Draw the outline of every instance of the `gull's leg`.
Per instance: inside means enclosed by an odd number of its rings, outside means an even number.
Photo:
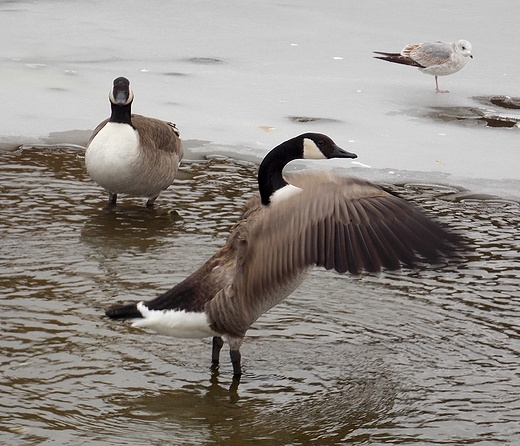
[[[438,76],[435,76],[436,88],[436,92],[439,93],[447,93],[450,91],[446,90],[443,90],[439,89],[438,80]]]

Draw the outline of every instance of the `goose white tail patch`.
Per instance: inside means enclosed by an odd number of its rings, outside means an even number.
[[[175,310],[151,310],[146,307],[143,302],[137,303],[137,308],[144,318],[140,319],[134,319],[131,326],[142,328],[148,328],[160,334],[174,337],[185,338],[201,338],[211,336],[221,336],[209,328],[205,313],[190,312]]]
[[[326,157],[322,152],[317,146],[314,141],[308,138],[304,138],[304,144],[303,158],[306,159],[326,159]]]

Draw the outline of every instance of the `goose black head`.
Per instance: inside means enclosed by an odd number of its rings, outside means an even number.
[[[299,159],[320,159],[322,160],[334,158],[357,158],[357,155],[349,152],[337,146],[331,138],[323,134],[315,133],[305,133],[284,142],[273,149],[265,156],[259,167],[258,176],[259,191],[263,205],[269,205],[272,195],[277,191],[288,185],[282,174],[283,169],[289,162]]]
[[[133,92],[130,87],[130,83],[129,80],[123,77],[117,77],[113,82],[113,89],[110,91],[109,96],[110,102],[115,105],[124,106],[132,103],[134,96]]]
[[[343,158],[357,158],[356,154],[347,151],[337,146],[331,138],[323,134],[315,133],[308,133],[300,135],[303,141],[303,146],[302,159],[320,159]]]

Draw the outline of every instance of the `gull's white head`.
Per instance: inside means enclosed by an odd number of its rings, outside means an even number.
[[[461,54],[462,56],[467,57],[473,58],[473,55],[471,54],[472,48],[472,46],[470,42],[465,40],[460,40],[455,43],[455,51]]]

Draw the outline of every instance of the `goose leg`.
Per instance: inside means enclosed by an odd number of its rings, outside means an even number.
[[[233,368],[234,377],[239,377],[242,375],[241,364],[241,355],[239,350],[230,350],[230,356]]]
[[[109,206],[113,206],[116,205],[117,197],[117,193],[110,193],[109,191],[109,195],[108,204]]]
[[[159,195],[159,194],[156,195],[152,197],[149,197],[146,203],[146,207],[151,207],[153,206],[155,201]]]
[[[229,392],[230,402],[234,404],[238,402],[239,398],[238,392],[238,388],[240,383],[241,377],[240,375],[234,375],[232,379],[232,382],[229,388]]]
[[[224,343],[223,339],[220,337],[213,337],[212,348],[212,363],[211,368],[213,369],[217,369],[219,365],[219,357],[221,349]]]
[[[226,339],[230,347],[230,356],[233,368],[234,377],[237,378],[242,375],[241,362],[241,355],[239,350],[244,338],[236,336],[232,337],[227,335]]]

